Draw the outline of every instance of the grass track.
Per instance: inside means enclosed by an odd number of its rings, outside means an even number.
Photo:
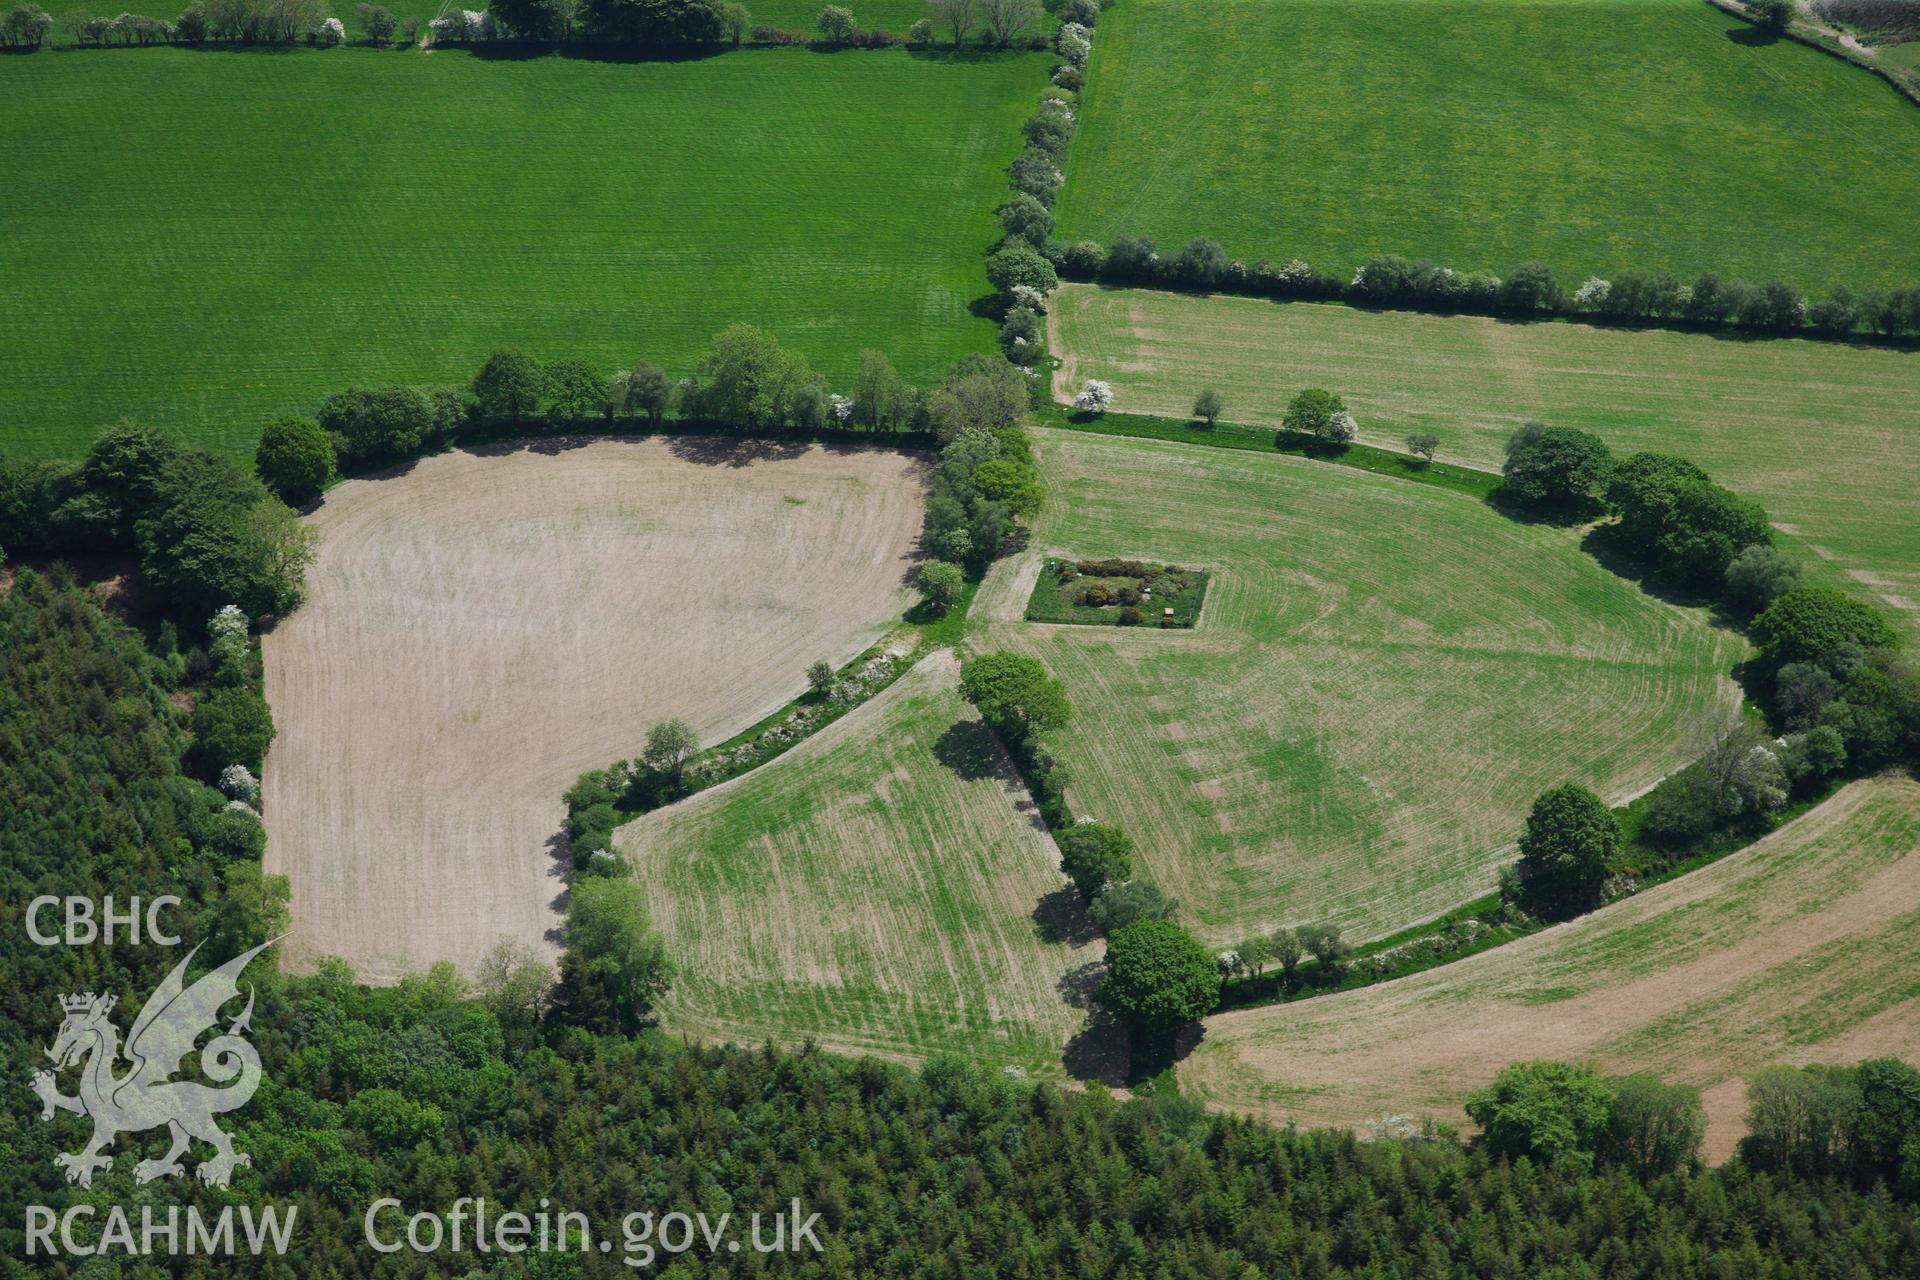
[[[1387,1111],[1427,1114],[1459,1124],[1461,1099],[1508,1061],[1530,1058],[1587,1059],[1611,1071],[1643,1070],[1707,1087],[1710,1155],[1725,1157],[1742,1130],[1743,1075],[1771,1062],[1852,1062],[1875,1055],[1920,1052],[1920,782],[1892,775],[1858,783],[1745,852],[1575,921],[1449,966],[1353,993],[1216,1017],[1180,1074],[1183,1087],[1220,1106],[1307,1124],[1354,1124]]]
[[[1920,183],[1920,113],[1880,79],[1792,41],[1755,44],[1756,29],[1694,0],[1312,0],[1282,5],[1266,0],[1126,0],[1103,17],[1095,43],[1085,107],[1058,211],[1063,238],[1150,234],[1166,249],[1207,234],[1243,260],[1300,258],[1340,271],[1388,251],[1501,274],[1527,258],[1543,258],[1572,281],[1634,265],[1692,275],[1781,276],[1813,290],[1841,280],[1856,287],[1920,281],[1920,238],[1913,235],[1913,192]]]
[[[1037,434],[1050,499],[1024,556],[996,567],[973,607],[975,648],[1009,647],[1032,653],[1065,681],[1076,717],[1059,738],[1075,811],[1122,824],[1136,839],[1147,867],[1210,944],[1288,923],[1335,920],[1358,939],[1388,934],[1488,890],[1533,797],[1548,786],[1575,779],[1619,800],[1683,762],[1733,711],[1729,671],[1743,644],[1692,613],[1661,604],[1598,566],[1569,532],[1516,524],[1463,496],[1298,459],[1048,430]],[[1019,621],[1041,553],[1151,557],[1207,567],[1213,577],[1194,631],[1040,626]]]
[[[882,695],[766,767],[620,828],[617,841],[653,900],[652,921],[684,969],[663,1010],[668,1029],[745,1042],[814,1040],[834,1049],[916,1059],[942,1051],[1058,1076],[1061,1047],[1083,1016],[1063,999],[1060,982],[1099,956],[1097,942],[1074,948],[1042,941],[1032,915],[1040,898],[1062,888],[1056,852],[1016,775],[958,694],[951,653],[934,654]]]
[[[1540,420],[1596,432],[1622,453],[1651,448],[1691,457],[1732,488],[1761,500],[1810,565],[1877,597],[1920,637],[1920,351],[1837,345],[1806,340],[1742,340],[1664,330],[1627,330],[1561,323],[1513,324],[1481,317],[1367,311],[1335,304],[1284,304],[1249,299],[1068,286],[1056,297],[1053,317],[1066,367],[1062,386],[1090,377],[1112,380],[1120,411],[1184,414],[1203,385],[1221,389],[1232,420],[1275,426],[1289,398],[1304,386],[1326,386],[1349,400],[1366,440],[1400,449],[1409,430],[1429,430],[1442,441],[1439,459],[1498,470],[1507,434],[1527,420]]]
[[[422,56],[357,49],[235,52],[147,49],[0,58],[0,350],[0,444],[45,455],[76,455],[99,427],[126,414],[153,420],[221,449],[247,450],[270,415],[314,410],[323,394],[353,383],[464,381],[494,345],[516,344],[541,357],[579,356],[611,371],[643,357],[685,372],[713,333],[735,319],[767,325],[832,377],[848,380],[863,346],[884,348],[908,377],[928,381],[959,355],[993,346],[994,326],[968,309],[989,288],[981,265],[1020,126],[1049,65],[1043,55],[826,54],[758,49],[692,61],[618,64],[572,59],[484,60],[453,50]]]

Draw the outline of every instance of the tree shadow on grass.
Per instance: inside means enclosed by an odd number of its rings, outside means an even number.
[[[1128,1082],[1131,1054],[1131,1037],[1125,1024],[1105,1009],[1097,1007],[1090,1012],[1083,1028],[1069,1039],[1062,1050],[1063,1066],[1071,1078],[1088,1083],[1098,1083],[1110,1088],[1124,1087]]]
[[[677,435],[669,438],[668,449],[678,459],[700,465],[744,468],[757,462],[791,460],[800,457],[812,447],[811,442],[804,440],[781,440],[739,437],[696,435]]]
[[[1607,570],[1624,579],[1635,583],[1646,594],[1666,603],[1685,608],[1700,608],[1708,610],[1710,624],[1720,629],[1737,630],[1739,625],[1725,610],[1716,596],[1693,587],[1673,583],[1649,573],[1645,567],[1621,542],[1617,524],[1602,524],[1594,527],[1582,538],[1581,547]]]
[[[1107,972],[1104,961],[1089,961],[1062,974],[1055,987],[1065,1004],[1086,1014],[1084,1025],[1062,1047],[1063,1066],[1072,1078],[1085,1082],[1096,1082],[1109,1087],[1122,1087],[1128,1082],[1132,1053],[1131,1035],[1126,1023],[1098,1002],[1098,994]]]
[[[936,741],[933,747],[934,757],[963,781],[976,781],[1001,776],[1005,770],[999,746],[986,726],[977,720],[962,720],[949,727]]]
[[[1063,973],[1056,983],[1056,991],[1069,1007],[1085,1011],[1102,1009],[1097,998],[1106,975],[1106,965],[1103,960],[1087,961]]]
[[[1006,307],[1005,296],[997,293],[982,295],[969,301],[967,308],[969,313],[976,318],[994,320],[1000,320]]]
[[[1078,890],[1071,885],[1064,886],[1041,897],[1031,914],[1039,939],[1048,944],[1061,944],[1077,948],[1090,942],[1099,935],[1087,913],[1084,900]]]
[[[1503,517],[1516,523],[1571,529],[1595,521],[1605,515],[1605,509],[1597,500],[1571,506],[1533,505],[1511,496],[1503,484],[1494,488],[1483,501]]]
[[[1735,44],[1747,47],[1762,47],[1778,43],[1781,38],[1779,34],[1758,26],[1744,23],[1726,31],[1726,38]]]

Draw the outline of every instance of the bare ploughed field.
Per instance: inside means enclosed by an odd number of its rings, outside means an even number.
[[[304,968],[325,954],[345,957],[363,980],[387,982],[443,959],[468,969],[503,938],[551,953],[562,886],[554,841],[564,822],[563,794],[582,771],[637,754],[652,723],[680,716],[708,743],[732,735],[804,690],[806,666],[821,657],[840,664],[871,644],[904,607],[923,498],[922,463],[902,452],[656,438],[457,453],[425,459],[401,475],[340,484],[311,518],[322,540],[306,606],[265,638],[267,692],[279,731],[266,765],[267,871],[289,875],[294,902],[288,960]]]
[[[1920,1056],[1920,1000],[1912,985],[1920,967],[1920,781],[1892,774],[1855,783],[1804,816],[1738,854],[1584,917],[1456,963],[1371,988],[1213,1017],[1179,1073],[1183,1088],[1218,1106],[1312,1126],[1361,1124],[1386,1112],[1428,1116],[1463,1125],[1462,1100],[1509,1062],[1529,1059],[1590,1060],[1612,1074],[1643,1071],[1705,1089],[1708,1157],[1724,1159],[1744,1132],[1744,1076],[1772,1062],[1852,1064],[1873,1056]]]

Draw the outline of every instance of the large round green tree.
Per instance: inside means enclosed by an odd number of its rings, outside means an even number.
[[[1187,930],[1167,919],[1143,919],[1115,930],[1107,940],[1108,975],[1101,990],[1101,1001],[1127,1021],[1135,1032],[1135,1058],[1156,1061],[1165,1055],[1179,1026],[1211,1013],[1218,1005],[1221,981],[1217,960]]]
[[[1589,1159],[1603,1137],[1611,1114],[1612,1092],[1592,1066],[1549,1061],[1513,1063],[1499,1072],[1492,1085],[1469,1095],[1464,1108],[1482,1131],[1478,1142],[1494,1155],[1514,1159],[1524,1156],[1536,1161],[1550,1161],[1565,1155]]]
[[[1552,911],[1576,910],[1592,904],[1623,841],[1618,821],[1602,800],[1584,787],[1568,783],[1544,793],[1535,802],[1519,842],[1521,875],[1529,897],[1536,906]]]
[[[1092,900],[1105,886],[1126,881],[1131,875],[1132,840],[1118,828],[1094,822],[1083,822],[1055,832],[1055,840],[1062,853],[1062,869],[1086,898]]]
[[[256,450],[256,471],[262,481],[285,502],[291,505],[302,504],[317,496],[335,472],[335,451],[328,433],[311,420],[288,416],[275,419],[264,428]]]
[[[1813,662],[1827,667],[1842,650],[1864,651],[1897,646],[1898,636],[1880,613],[1872,607],[1838,590],[1819,585],[1793,589],[1777,599],[1754,620],[1750,635],[1774,670],[1791,662]]]
[[[961,692],[979,711],[984,721],[1004,738],[1017,743],[1065,724],[1071,715],[1061,682],[1048,676],[1044,666],[1034,659],[1002,651],[983,655],[967,660],[962,667]]]

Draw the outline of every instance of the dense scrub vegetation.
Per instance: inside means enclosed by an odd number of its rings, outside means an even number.
[[[220,608],[231,603],[253,616],[285,614],[301,602],[304,572],[313,555],[311,537],[288,507],[229,458],[185,447],[164,432],[125,421],[99,435],[80,464],[67,464],[15,458],[0,450],[0,548],[13,555],[105,551],[136,555],[147,585],[159,593],[173,619],[197,630]]]

